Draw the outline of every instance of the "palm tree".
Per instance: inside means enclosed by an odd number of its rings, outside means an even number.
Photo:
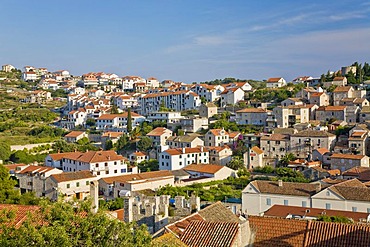
[[[242,158],[239,156],[234,156],[227,166],[232,169],[235,170],[239,170],[239,169],[244,167],[244,162],[243,158]]]

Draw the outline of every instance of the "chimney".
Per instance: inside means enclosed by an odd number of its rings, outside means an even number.
[[[182,148],[182,153],[185,154],[185,147]]]
[[[97,213],[98,211],[99,204],[98,199],[99,198],[98,191],[98,181],[91,181],[90,184],[90,195],[92,198],[92,204],[91,209],[92,213]]]
[[[281,187],[283,186],[283,181],[282,180],[278,180],[278,186]]]

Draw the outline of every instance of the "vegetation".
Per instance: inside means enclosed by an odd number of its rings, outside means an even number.
[[[123,198],[116,198],[112,200],[99,200],[99,208],[106,210],[113,211],[120,209],[122,209],[124,205],[124,201]]]
[[[77,143],[68,143],[64,140],[58,140],[52,145],[53,153],[61,152],[60,153],[68,152],[72,152],[76,151],[85,152],[88,150],[91,151],[95,151],[99,150],[99,148],[91,144],[88,138],[86,137],[83,138],[77,141]]]
[[[2,161],[8,160],[11,154],[11,149],[9,144],[4,142],[0,142],[0,160],[4,160]]]
[[[39,199],[35,197],[33,193],[28,192],[28,193],[21,194],[19,190],[13,188],[17,185],[17,181],[11,177],[10,176],[8,169],[6,168],[2,165],[0,165],[0,203],[3,204],[18,204],[31,205],[35,205],[39,203]]]
[[[331,222],[346,223],[353,223],[353,220],[343,216],[332,216],[324,215],[320,215],[317,219],[317,221]]]
[[[148,151],[152,146],[152,141],[149,137],[145,136],[143,136],[142,138],[141,136],[139,143],[138,141],[137,146],[138,150],[143,151]]]
[[[145,224],[139,227],[135,224],[127,224],[121,221],[113,219],[104,212],[100,211],[95,214],[90,212],[91,205],[89,201],[76,202],[78,201],[64,202],[60,201],[52,204],[43,201],[40,211],[34,211],[20,227],[6,225],[15,215],[9,211],[1,211],[2,219],[0,226],[0,245],[5,246],[88,246],[150,246],[151,240],[151,235],[147,232]]]
[[[227,179],[218,181],[214,181],[205,183],[197,183],[192,185],[181,187],[175,187],[167,185],[159,189],[157,192],[158,195],[170,195],[173,197],[179,195],[188,197],[193,193],[198,196],[204,201],[214,201],[225,200],[225,197],[230,198],[241,198],[241,192],[249,182],[248,178],[245,175],[240,178],[236,178],[230,177]]]
[[[132,131],[132,119],[131,108],[128,108],[127,113],[127,131],[130,132]]]
[[[270,174],[274,175],[276,177],[269,178],[271,177],[264,177],[263,180],[276,180],[274,181],[281,180],[287,182],[297,182],[306,183],[310,182],[308,178],[307,180],[304,176],[300,171],[296,171],[292,169],[286,167],[282,167],[278,168],[275,169],[270,166],[266,166],[262,168],[255,168],[254,167],[253,172],[257,173],[261,173]],[[256,176],[256,178],[252,178],[255,179],[262,179]]]
[[[279,103],[284,100],[291,97],[294,97],[296,93],[303,89],[306,85],[302,83],[303,84],[292,85],[294,84],[289,84],[286,86],[276,89],[268,89],[266,88],[258,89],[253,92],[249,93],[248,97],[246,97],[250,100],[253,100],[263,102],[267,102],[274,101],[277,103]]]
[[[158,171],[159,169],[159,165],[158,160],[154,159],[149,159],[151,160],[145,160],[138,164],[138,168],[139,168],[141,172]]]

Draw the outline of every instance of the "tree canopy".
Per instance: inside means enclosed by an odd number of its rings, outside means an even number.
[[[145,224],[139,227],[135,224],[127,224],[117,219],[113,219],[104,212],[100,211],[94,214],[89,211],[91,205],[89,201],[77,202],[78,201],[64,202],[60,201],[52,204],[43,201],[40,211],[35,211],[31,214],[29,214],[27,220],[18,228],[14,226],[8,226],[7,223],[15,215],[8,212],[1,212],[3,217],[0,223],[0,245],[3,246],[101,246],[150,246],[151,240],[151,235],[147,232]]]

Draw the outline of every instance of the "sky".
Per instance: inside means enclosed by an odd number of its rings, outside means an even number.
[[[65,69],[75,76],[90,72],[98,72],[115,73],[120,76],[135,75],[145,77],[155,77],[160,81],[168,79],[187,83],[213,80],[228,77],[261,80],[271,77],[283,77],[289,81],[299,76],[310,76],[317,77],[329,70],[333,71],[357,61],[361,63],[370,62],[370,1],[344,0],[307,1],[275,0],[250,1],[244,0],[142,0],[138,1],[114,0],[65,0],[61,1],[39,0],[35,1],[23,0],[0,0],[0,64],[13,64],[18,68],[28,65],[39,67],[47,67],[49,71]]]

